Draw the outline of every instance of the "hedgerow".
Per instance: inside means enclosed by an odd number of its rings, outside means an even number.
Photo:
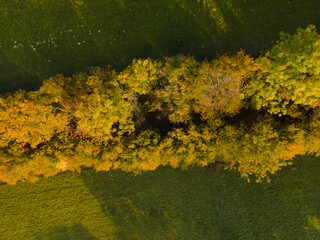
[[[227,168],[239,170],[241,176],[250,180],[252,175],[257,183],[291,162],[293,157],[299,154],[320,153],[320,87],[320,38],[313,25],[305,29],[299,29],[296,35],[281,34],[281,40],[269,51],[258,59],[254,59],[242,51],[235,54],[225,54],[212,61],[196,61],[193,57],[179,56],[167,58],[161,60],[137,59],[119,74],[110,69],[93,68],[89,73],[83,73],[68,77],[58,75],[43,82],[39,90],[30,92],[21,91],[1,96],[0,101],[0,181],[12,184],[24,180],[35,181],[41,177],[48,177],[67,170],[80,171],[84,167],[92,167],[98,170],[120,169],[137,173],[142,171],[153,170],[162,165],[185,168],[192,165],[204,166],[213,163],[218,162]]]

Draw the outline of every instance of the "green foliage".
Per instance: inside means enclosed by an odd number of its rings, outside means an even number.
[[[292,35],[281,33],[280,36],[281,40],[260,60],[260,64],[266,74],[263,78],[256,78],[253,83],[256,92],[253,96],[255,103],[257,109],[266,108],[270,113],[282,115],[290,115],[294,117],[302,115],[297,106],[301,106],[307,110],[316,107],[320,105],[320,93],[319,89],[320,79],[320,36],[316,31],[315,26],[309,26],[305,29],[298,29],[297,34]]]
[[[190,88],[193,85],[199,63],[194,59],[190,57],[179,56],[174,58],[167,58],[165,66],[163,70],[163,75],[165,76],[167,83],[164,87],[156,90],[157,91],[156,95],[159,100],[154,104],[156,109],[162,110],[165,106],[168,110],[168,117],[170,121],[175,123],[182,122],[189,122],[192,118],[191,114],[192,112],[192,108],[191,103],[193,100],[191,95]]]
[[[88,88],[92,91],[88,94],[84,95],[78,100],[79,104],[73,115],[77,120],[77,129],[84,137],[87,136],[91,137],[101,142],[101,141],[106,143],[116,137],[121,137],[123,134],[132,132],[134,129],[132,119],[132,113],[133,109],[131,104],[127,99],[123,98],[123,92],[116,82],[108,82],[105,84],[96,76],[89,76],[84,88]]]
[[[130,140],[127,141],[122,154],[119,160],[119,163],[122,170],[128,171],[132,171],[136,173],[139,173],[143,171],[150,170],[155,170],[158,166],[162,165],[165,160],[163,157],[163,150],[159,143],[161,140],[161,136],[157,133],[151,130],[143,131],[137,135],[132,136]]]
[[[134,93],[142,95],[146,94],[155,89],[156,85],[157,87],[159,77],[161,74],[160,68],[163,66],[161,62],[149,59],[135,59],[130,66],[120,73],[118,77],[120,83],[126,86]]]
[[[165,152],[165,156],[171,153],[171,160],[168,162],[171,166],[176,167],[178,166],[184,168],[197,165],[200,166],[205,166],[211,163],[215,162],[216,154],[216,149],[212,143],[214,139],[216,133],[207,126],[198,126],[192,125],[186,130],[180,129],[176,129],[168,134],[169,142],[171,144],[165,143],[167,144]]]
[[[298,126],[301,132],[303,131],[303,140],[303,145],[307,150],[310,153],[314,153],[319,156],[320,154],[320,108],[318,107],[317,107],[313,109],[312,113],[309,117],[309,118],[304,121]]]
[[[70,135],[82,138],[92,138],[98,141],[107,143],[112,140],[117,136],[119,137],[125,133],[129,133],[133,131],[132,112],[132,107],[130,102],[124,97],[124,93],[116,79],[115,72],[108,70],[103,70],[98,68],[93,70],[90,76],[83,74],[76,75],[72,78],[65,78],[61,76],[49,79],[39,90],[39,94],[45,95],[47,99],[51,104],[55,104],[62,111],[68,113]]]

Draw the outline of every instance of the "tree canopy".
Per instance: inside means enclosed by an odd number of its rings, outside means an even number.
[[[243,51],[233,54],[224,54],[213,60],[200,62],[189,56],[176,56],[159,60],[149,59],[136,59],[130,66],[118,73],[111,69],[92,68],[90,72],[76,74],[71,77],[58,75],[45,81],[38,91],[27,92],[22,90],[1,96],[0,101],[0,180],[12,184],[24,180],[35,181],[40,177],[47,177],[66,170],[81,171],[81,167],[92,167],[98,170],[120,169],[137,173],[148,170],[153,170],[162,165],[186,168],[192,165],[204,166],[213,163],[218,163],[229,169],[236,169],[242,177],[261,181],[290,163],[295,155],[309,153],[320,154],[320,38],[314,26],[310,26],[305,29],[300,29],[293,35],[281,33],[279,40],[269,52],[255,60]]]

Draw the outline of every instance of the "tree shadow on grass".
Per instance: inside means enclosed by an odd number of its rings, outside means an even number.
[[[232,239],[319,239],[320,233],[317,228],[319,223],[320,197],[320,187],[316,184],[320,177],[317,173],[319,166],[319,159],[306,156],[296,159],[294,168],[288,167],[272,176],[272,183],[248,183],[236,174],[229,171],[218,170],[214,165],[203,168],[194,167],[186,171],[165,167],[161,167],[154,171],[135,176],[121,171],[97,172],[86,170],[81,175],[82,179],[92,194],[100,203],[102,211],[111,218],[117,228],[117,239]]]
[[[161,167],[158,170],[135,176],[131,174],[120,171],[110,171],[107,173],[102,172],[84,171],[81,175],[84,182],[92,194],[99,202],[104,213],[110,217],[116,227],[116,239],[161,239],[165,240],[174,239],[212,239],[212,236],[219,236],[214,205],[214,201],[210,192],[210,187],[204,177],[202,169],[195,168],[185,172],[168,168]]]
[[[320,232],[316,230],[316,225],[320,211],[320,188],[317,183],[320,178],[318,171],[320,164],[320,159],[313,156],[299,156],[294,159],[293,166],[289,166],[271,176],[271,183],[248,183],[242,181],[230,172],[211,172],[215,191],[217,198],[216,204],[217,208],[217,213],[222,222],[227,224],[221,226],[221,230],[226,239],[239,239],[232,236],[239,236],[240,239],[316,239],[320,239]]]
[[[76,223],[70,228],[63,226],[57,226],[52,230],[45,236],[38,237],[35,239],[44,240],[94,240],[98,239],[94,237],[82,224],[78,223]]]
[[[272,41],[278,39],[279,31],[294,33],[297,27],[304,27],[309,24],[319,25],[320,19],[318,12],[320,5],[318,0],[299,1],[277,0],[262,1],[250,0],[165,0],[161,1],[151,0],[134,1],[130,0],[105,0],[57,1],[49,0],[35,3],[28,1],[1,1],[0,7],[6,14],[0,14],[1,29],[5,34],[0,35],[0,92],[12,91],[22,87],[28,90],[37,88],[42,80],[58,73],[71,74],[80,71],[86,71],[92,66],[105,66],[109,64],[119,70],[131,63],[133,58],[144,58],[148,57],[157,58],[179,54],[190,54],[199,59],[215,57],[217,53],[232,52],[237,51],[241,48],[256,56],[270,47]]]

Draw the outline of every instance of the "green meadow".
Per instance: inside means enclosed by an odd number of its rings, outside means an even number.
[[[144,57],[158,58],[180,54],[189,54],[199,59],[215,57],[217,53],[234,52],[242,48],[254,56],[259,56],[260,52],[270,48],[271,42],[277,40],[281,30],[290,33],[296,32],[297,27],[305,27],[309,24],[320,25],[320,1],[315,0],[177,0],[27,0],[0,1],[0,92],[12,91],[21,88],[30,90],[39,86],[42,80],[58,73],[69,74],[87,70],[92,66],[103,66],[110,65],[119,70],[131,63],[133,58]]]
[[[320,159],[312,156],[295,158],[294,166],[286,167],[271,178],[271,183],[248,183],[236,174],[213,166],[202,168],[191,168],[186,171],[163,167],[154,171],[135,176],[131,174],[119,171],[100,172],[96,173],[90,170],[85,170],[81,174],[67,173],[39,181],[34,184],[20,183],[15,186],[4,185],[0,187],[0,239],[39,239],[43,240],[78,239],[113,239],[117,240],[150,239],[212,240],[239,239],[250,240],[293,239],[314,240],[320,238],[320,177],[318,173],[320,168]]]

